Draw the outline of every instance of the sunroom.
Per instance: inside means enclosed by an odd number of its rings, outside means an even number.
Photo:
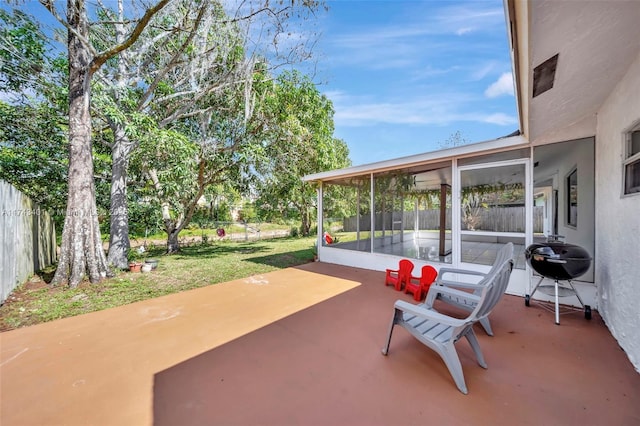
[[[534,278],[526,263],[525,248],[532,243],[557,235],[584,248],[590,253],[594,252],[594,140],[589,138],[535,147],[519,134],[494,140],[307,176],[304,180],[318,183],[318,256],[320,261],[375,270],[396,269],[401,258],[411,259],[418,271],[423,265],[450,266],[487,272],[502,244],[513,242],[515,249],[515,263],[508,290],[509,294],[522,295],[530,294]],[[595,290],[592,267],[573,283],[585,304],[594,304]],[[564,304],[580,306],[578,298],[568,297]],[[549,294],[537,293],[535,298],[548,299]]]

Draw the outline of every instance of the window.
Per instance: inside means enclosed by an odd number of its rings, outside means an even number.
[[[322,231],[328,233],[332,240],[331,247],[366,252],[371,252],[370,244],[371,240],[370,234],[371,226],[370,201],[370,190],[371,186],[370,175],[355,176],[323,182],[323,227]]]
[[[625,159],[623,163],[624,171],[624,194],[640,193],[640,125],[638,125],[625,135]]]
[[[374,175],[374,199],[373,252],[436,262],[451,263],[451,198],[450,187],[452,180],[452,169],[450,161],[446,161],[381,172]]]
[[[578,180],[577,169],[575,169],[566,177],[567,215],[567,226],[577,227],[578,201]]]

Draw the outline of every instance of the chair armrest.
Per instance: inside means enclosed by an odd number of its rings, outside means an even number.
[[[458,319],[440,313],[434,310],[427,309],[419,305],[415,305],[402,300],[397,300],[394,305],[395,309],[421,317],[437,321],[444,324],[452,326],[461,326],[466,323],[466,319]]]
[[[451,286],[465,288],[469,288],[473,289],[478,287],[477,283],[471,282],[464,282],[456,281],[444,278],[445,274],[455,274],[471,276],[482,278],[486,277],[486,273],[484,273],[477,271],[449,268],[440,268],[436,281],[436,285]]]
[[[449,268],[440,268],[438,273],[438,277],[440,277],[448,273],[458,274],[465,275],[472,275],[484,277],[487,274],[482,272],[477,271],[461,269]]]
[[[480,289],[484,287],[485,286],[475,283],[471,283],[455,281],[445,280],[440,280],[435,283],[435,285],[443,287],[453,287],[469,289]]]
[[[450,287],[436,285],[432,285],[429,290],[424,303],[426,309],[431,308],[436,299],[439,294],[462,298],[469,300],[473,300],[477,303],[480,299],[479,296],[469,292],[460,290]]]
[[[460,297],[468,297],[477,299],[481,298],[479,296],[469,292],[456,289],[451,287],[441,286],[430,286],[429,293],[433,292],[432,291],[437,293]]]

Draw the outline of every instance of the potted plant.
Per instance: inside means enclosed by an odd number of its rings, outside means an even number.
[[[142,254],[139,250],[135,249],[130,249],[128,253],[129,267],[130,272],[141,272],[141,270],[143,263],[141,260],[142,258]]]

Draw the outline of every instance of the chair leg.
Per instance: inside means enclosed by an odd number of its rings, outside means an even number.
[[[481,367],[486,369],[487,365],[484,359],[479,343],[475,334],[471,327],[465,335],[470,345],[473,350],[476,357],[478,363]]]
[[[387,339],[386,344],[383,348],[382,350],[382,354],[386,356],[388,353],[394,327],[398,322],[398,320],[402,318],[402,313],[399,309],[394,309],[394,314],[390,325]]]
[[[414,295],[414,300],[418,302],[420,302],[422,299],[422,289],[419,287],[415,290]]]
[[[482,326],[487,334],[487,335],[492,336],[494,335],[488,318],[487,316],[479,321]]]
[[[438,352],[441,357],[445,363],[451,375],[454,380],[457,387],[464,395],[468,394],[468,392],[464,378],[461,364],[456,350],[453,343],[449,343],[444,346]]]

